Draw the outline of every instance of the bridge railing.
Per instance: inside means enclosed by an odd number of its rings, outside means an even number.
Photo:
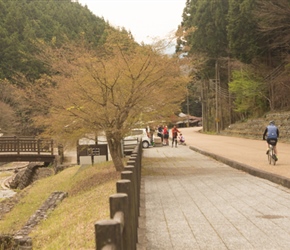
[[[54,151],[53,153],[54,147],[53,140],[47,139],[37,139],[29,137],[0,137],[0,153],[20,154],[24,153],[43,154],[48,154],[53,155]]]
[[[140,214],[140,200],[141,178],[142,152],[142,143],[138,143],[128,160],[127,165],[121,173],[121,180],[116,182],[117,193],[112,195],[109,197],[110,205],[110,219],[97,221],[95,224],[96,250],[114,250],[136,250],[138,239],[138,218]]]

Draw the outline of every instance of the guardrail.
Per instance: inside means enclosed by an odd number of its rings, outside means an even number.
[[[109,197],[110,207],[110,219],[97,221],[95,224],[96,250],[135,250],[138,242],[138,218],[140,214],[140,200],[141,178],[142,152],[142,143],[139,142],[133,151],[124,169],[121,173],[121,180],[117,181],[116,185],[117,189],[117,193],[112,195]]]

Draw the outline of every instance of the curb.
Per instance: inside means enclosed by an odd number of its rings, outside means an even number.
[[[198,148],[191,146],[188,148],[204,155],[212,158],[225,164],[236,169],[241,170],[250,174],[257,177],[265,179],[277,184],[281,185],[285,187],[290,188],[290,179],[276,174],[267,172],[256,168],[254,168],[248,165],[238,162],[229,159],[212,153],[207,152]]]

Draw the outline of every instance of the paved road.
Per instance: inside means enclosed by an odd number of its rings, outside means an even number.
[[[265,152],[266,146],[263,141],[259,141],[220,136],[204,135],[195,132],[193,128],[181,129],[189,146],[179,146],[175,148],[169,146],[151,148],[144,150],[144,164],[143,169],[145,204],[145,210],[146,250],[163,250],[222,249],[231,249],[236,250],[247,249],[290,249],[290,190],[266,179],[256,177],[231,167],[194,151],[193,149],[218,154],[225,158],[265,172],[284,177],[288,177],[290,164],[286,152],[289,145],[279,145],[280,151],[278,165],[274,167],[268,165]]]
[[[278,153],[279,159],[276,166],[268,165],[266,153],[267,146],[266,142],[262,140],[263,131],[261,131],[261,140],[255,140],[233,137],[229,137],[217,135],[206,135],[198,132],[199,128],[185,128],[181,130],[187,140],[187,144],[191,146],[196,149],[215,154],[239,162],[246,164],[260,170],[286,177],[290,179],[290,144],[282,143],[278,142]]]

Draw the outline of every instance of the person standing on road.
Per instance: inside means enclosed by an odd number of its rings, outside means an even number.
[[[175,142],[175,147],[177,147],[177,137],[179,132],[180,134],[180,132],[177,128],[175,125],[172,129],[172,148]]]
[[[274,151],[276,158],[276,162],[278,159],[277,142],[278,142],[279,132],[278,128],[275,126],[275,122],[274,121],[270,121],[268,126],[266,128],[263,134],[263,140],[267,140],[267,149],[266,154],[270,153],[269,152],[269,144],[273,145]]]
[[[169,133],[168,128],[167,126],[164,126],[163,132],[164,144],[162,145],[167,145],[165,146],[169,145],[169,140],[168,142],[169,137]]]
[[[157,129],[157,136],[161,138],[161,142],[163,143],[163,126],[161,125],[159,125]]]

